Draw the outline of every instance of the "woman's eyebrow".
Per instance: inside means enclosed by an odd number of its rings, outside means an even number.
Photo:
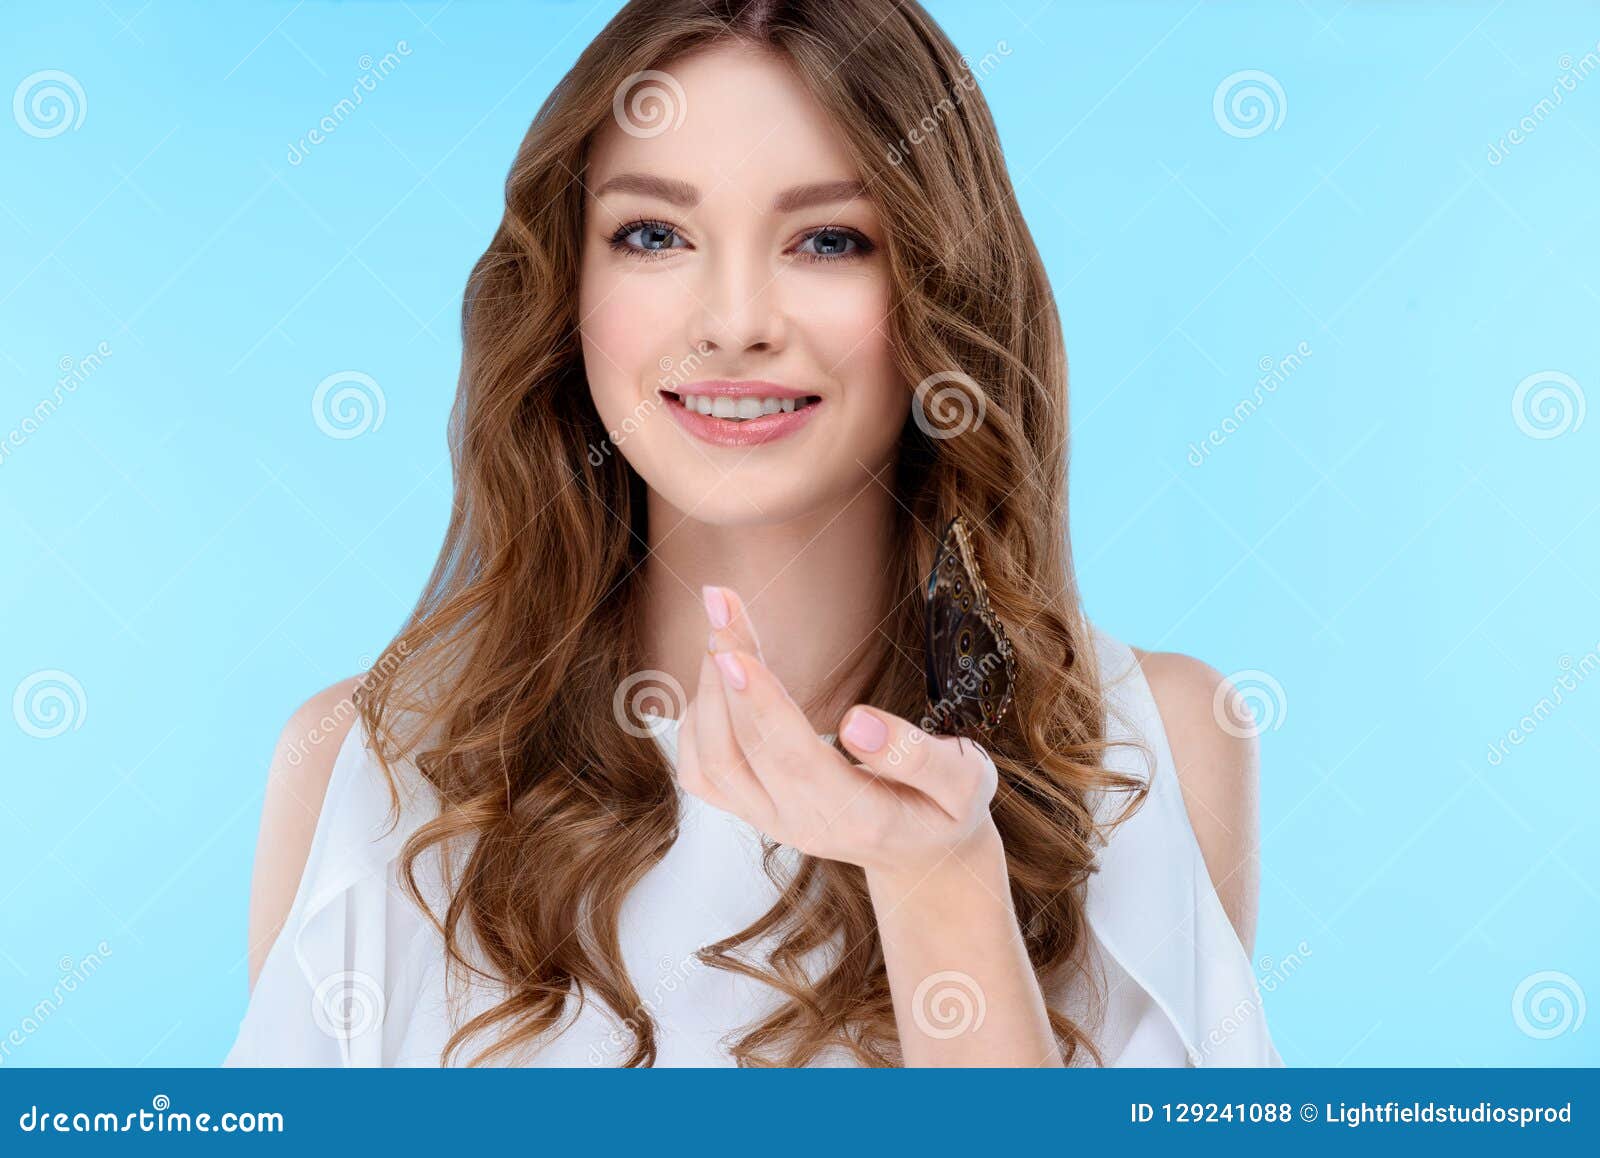
[[[700,190],[688,182],[642,173],[623,173],[612,177],[595,189],[596,198],[608,192],[628,192],[657,197],[686,209],[695,207],[701,199]],[[788,213],[816,205],[846,201],[866,195],[865,183],[855,179],[843,179],[795,186],[782,192],[774,199],[774,212]]]

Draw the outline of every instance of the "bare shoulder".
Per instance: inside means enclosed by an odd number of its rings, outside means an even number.
[[[281,732],[270,764],[253,871],[248,927],[248,975],[252,989],[293,903],[308,856],[336,756],[358,715],[352,697],[359,680],[352,676],[313,695],[295,711]]]
[[[1195,657],[1173,652],[1149,652],[1132,648],[1155,698],[1173,757],[1189,818],[1216,891],[1247,953],[1252,953],[1259,894],[1259,742],[1247,725],[1249,718],[1236,689],[1222,673]]]

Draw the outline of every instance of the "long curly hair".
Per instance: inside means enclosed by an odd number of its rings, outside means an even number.
[[[922,594],[939,532],[954,513],[966,514],[994,608],[1016,651],[1015,703],[987,744],[1001,777],[992,811],[1004,843],[1018,925],[1042,983],[1090,976],[1083,897],[1100,839],[1143,801],[1144,781],[1107,768],[1106,701],[1074,575],[1067,531],[1067,367],[1056,304],[1006,171],[996,130],[971,68],[919,4],[905,0],[633,0],[598,34],[539,110],[509,172],[504,217],[464,292],[462,369],[450,425],[455,500],[439,559],[410,617],[356,700],[398,807],[395,765],[409,763],[439,791],[442,810],[409,837],[401,857],[403,885],[442,935],[451,965],[504,986],[507,997],[454,1030],[440,1063],[488,1029],[490,1044],[467,1064],[486,1064],[562,1031],[574,1007],[596,998],[633,1028],[629,1067],[656,1063],[656,1027],[621,957],[618,916],[626,893],[660,861],[678,836],[679,802],[673,769],[647,731],[620,726],[613,706],[630,676],[644,669],[640,612],[646,536],[643,482],[618,454],[591,452],[609,441],[585,384],[576,308],[586,148],[639,77],[693,51],[734,40],[785,60],[831,115],[882,215],[892,287],[892,340],[903,381],[920,384],[894,467],[898,538],[875,656],[838,677],[858,699],[916,721],[925,713]],[[765,980],[782,996],[774,1011],[728,1046],[739,1065],[803,1065],[835,1046],[865,1066],[902,1063],[884,958],[862,870],[805,855],[782,865],[770,840],[764,864],[778,897],[764,917],[699,952],[701,963]],[[415,875],[418,856],[457,847],[466,849],[442,916],[427,906]],[[1050,1023],[1065,1057],[1098,1056],[1090,1031],[1052,1005]],[[824,946],[836,950],[822,976],[809,975],[806,958]],[[1128,805],[1113,817],[1097,804],[1116,793]]]

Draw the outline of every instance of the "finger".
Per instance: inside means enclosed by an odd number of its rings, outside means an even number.
[[[846,713],[839,732],[840,739],[871,773],[922,791],[954,819],[965,820],[978,800],[986,805],[994,794],[998,776],[992,760],[984,748],[972,739],[931,734],[902,718],[866,705],[856,705]]]
[[[695,754],[698,774],[729,802],[727,808],[764,831],[770,823],[774,810],[773,801],[746,761],[732,731],[723,683],[711,654],[707,651],[702,658],[697,694],[693,705]]]
[[[759,639],[745,603],[733,588],[708,586],[702,589],[711,630],[711,639],[714,650],[743,650],[751,652],[759,659],[765,662]]]
[[[774,674],[749,651],[719,651],[717,655],[732,732],[749,766],[779,808],[786,799],[797,802],[796,789],[803,793],[807,807],[818,807],[833,794],[852,786],[848,774],[850,770],[834,749],[817,735],[806,716],[792,699]]]

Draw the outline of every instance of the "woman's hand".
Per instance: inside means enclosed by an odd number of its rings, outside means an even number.
[[[712,630],[695,697],[679,730],[678,778],[686,791],[738,816],[777,841],[814,856],[855,864],[879,875],[915,883],[949,859],[999,857],[999,838],[989,810],[998,780],[993,762],[975,742],[926,733],[901,717],[859,704],[845,714],[839,738],[862,763],[854,765],[815,733],[805,715],[763,661],[759,642],[739,597],[729,588],[705,587],[704,595]]]

